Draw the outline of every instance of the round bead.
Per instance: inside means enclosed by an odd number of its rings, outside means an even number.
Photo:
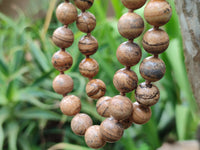
[[[122,125],[124,129],[128,129],[132,124],[133,123],[132,114],[130,114],[132,115],[128,118],[124,120],[121,120],[119,121]]]
[[[121,0],[123,4],[126,8],[134,10],[139,8],[143,6],[146,2],[146,0]]]
[[[74,38],[73,32],[68,28],[64,27],[60,27],[56,29],[53,34],[52,39],[55,45],[61,48],[67,48],[71,46],[73,44]]]
[[[89,78],[92,78],[97,74],[99,70],[99,66],[97,62],[95,62],[97,61],[91,58],[86,58],[84,59],[83,59],[79,65],[79,70],[82,75]]]
[[[62,50],[61,50],[57,52],[53,55],[52,59],[52,63],[55,69],[57,69],[59,71],[65,71],[69,69],[69,67],[70,69],[73,63],[73,59],[71,55],[67,52]]]
[[[144,82],[140,84],[135,91],[135,99],[136,99],[138,103],[143,104],[141,105],[151,106],[157,103],[160,97],[160,93],[158,88],[154,85],[150,84],[147,84]]]
[[[85,141],[88,146],[92,148],[97,149],[102,147],[107,143],[103,140],[100,130],[100,126],[96,125],[90,127],[86,130],[85,135]]]
[[[137,124],[144,124],[148,122],[150,120],[152,112],[151,111],[150,107],[147,107],[142,105],[137,102],[136,102],[134,103],[133,104],[133,115],[132,113],[133,122]]]
[[[98,43],[96,39],[92,36],[86,36],[82,37],[79,41],[78,46],[81,53],[87,56],[89,56],[93,54],[97,51],[98,47]]]
[[[120,45],[117,50],[116,55],[119,62],[125,66],[130,66],[130,67],[135,65],[140,61],[142,54],[140,47],[135,43],[129,42],[130,41],[126,42],[125,42]]]
[[[145,33],[143,37],[143,48],[149,53],[154,54],[158,54],[162,53],[168,48],[169,44],[169,38],[168,34],[164,31],[160,29],[151,29]]]
[[[158,27],[163,25],[167,23],[170,19],[172,14],[172,10],[170,5],[169,4],[166,0],[151,0],[146,6],[144,10],[144,16],[147,22],[152,25]]]
[[[76,7],[73,4],[64,2],[62,3],[57,7],[56,12],[56,16],[57,18],[62,24],[67,25],[72,23],[77,20],[77,17],[78,15]]]
[[[117,120],[124,120],[128,118],[129,118],[129,117],[132,113],[133,112],[133,108],[131,100],[127,97],[119,95],[115,96],[111,99],[109,106],[110,105],[109,107],[110,109],[110,115],[114,117]]]
[[[131,13],[129,12],[125,14],[119,19],[118,26],[118,30],[121,35],[126,38],[129,39],[133,40],[134,39],[137,37],[143,32],[144,28],[144,22],[142,18],[137,14],[135,13]]]
[[[78,135],[83,136],[88,128],[93,125],[93,121],[92,120],[87,114],[81,113],[79,114],[78,114],[75,116],[74,117],[71,122],[71,128],[74,133]]]
[[[108,118],[106,119],[101,123],[100,127],[100,131],[102,135],[104,141],[111,143],[113,143],[119,140],[123,135],[124,130],[122,126],[118,121],[113,118]]]
[[[153,57],[153,56],[149,57],[148,57],[144,59],[140,65],[140,68],[139,68],[141,76],[146,80],[153,82],[160,80],[164,75],[165,73],[166,67],[165,69],[165,64],[161,59]]]
[[[85,33],[90,33],[95,28],[96,24],[96,19],[94,15],[89,12],[85,12],[81,13],[78,17],[76,24],[79,30]]]
[[[94,80],[90,80],[86,86],[86,92],[88,96],[94,99],[98,99],[103,96],[105,95],[106,90],[106,86],[102,80],[98,79],[92,79]]]
[[[63,74],[61,74],[57,76],[53,81],[53,87],[54,91],[60,94],[64,95],[71,92],[73,90],[73,86],[74,86],[72,78],[70,76]]]
[[[83,11],[84,11],[90,8],[93,4],[94,0],[74,0],[76,6]]]
[[[117,90],[123,93],[127,93],[132,91],[132,90],[136,89],[138,81],[138,78],[135,72],[131,70],[123,69],[119,69],[121,70],[118,70],[115,74],[113,78],[113,83],[114,85]]]
[[[67,96],[65,96],[62,100],[60,104],[60,108],[63,114],[67,115],[68,116],[73,116],[79,113],[81,109],[81,102],[80,100],[77,96],[71,95]]]
[[[108,96],[103,96],[105,97],[101,97],[97,102],[96,105],[96,109],[99,115],[101,115],[103,117],[110,117],[110,111],[109,106],[111,105],[109,105],[112,98]]]

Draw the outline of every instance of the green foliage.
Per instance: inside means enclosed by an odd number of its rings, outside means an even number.
[[[59,149],[89,150],[86,145],[83,137],[79,137],[73,134],[70,128],[70,123],[71,117],[67,117],[62,114],[59,109],[59,102],[62,97],[54,92],[52,88],[52,81],[58,73],[51,65],[51,57],[58,48],[52,43],[50,38],[54,30],[61,25],[57,20],[54,13],[47,35],[44,36],[43,28],[44,19],[31,20],[22,14],[17,20],[13,20],[0,13],[0,113],[0,150],[4,149],[13,150],[37,150],[50,148],[50,150]],[[173,16],[170,22],[164,27],[168,33],[171,41],[168,50],[160,57],[165,61],[167,68],[165,77],[160,81],[155,84],[159,87],[161,95],[159,103],[152,107],[152,118],[146,125],[134,125],[125,132],[123,138],[118,142],[114,144],[108,144],[102,149],[129,150],[154,150],[159,147],[162,143],[168,139],[173,138],[173,140],[182,140],[194,138],[199,119],[198,118],[196,104],[190,88],[185,69],[181,36],[177,14],[176,14],[173,0],[170,0],[173,10]],[[92,34],[95,36],[99,43],[99,48],[97,53],[93,56],[99,63],[100,67],[100,71],[97,76],[105,82],[107,86],[107,91],[106,95],[113,96],[119,94],[112,83],[112,79],[115,72],[119,69],[123,67],[117,60],[115,52],[117,48],[125,39],[120,36],[117,29],[117,21],[123,13],[127,11],[122,5],[120,0],[110,0],[116,16],[112,18],[107,18],[107,12],[109,8],[107,0],[97,0],[90,10],[96,17],[97,21],[97,25]],[[82,112],[88,113],[92,117],[95,124],[98,124],[104,119],[96,113],[95,106],[95,102],[88,100],[84,88],[88,80],[81,76],[78,70],[79,63],[84,58],[78,50],[77,44],[79,40],[84,34],[77,30],[75,23],[69,26],[74,32],[75,38],[75,42],[68,50],[73,57],[74,63],[71,69],[67,73],[73,78],[75,85],[74,89],[72,93],[81,97],[82,103]],[[139,73],[139,64],[131,68],[137,73],[140,83],[144,81]],[[141,46],[142,36],[135,40]],[[142,60],[149,55],[143,50]],[[143,16],[143,8],[135,12]],[[134,101],[134,92],[127,95]],[[149,24],[145,24],[146,28],[150,28]]]

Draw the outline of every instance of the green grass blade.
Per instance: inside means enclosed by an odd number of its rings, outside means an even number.
[[[13,121],[9,123],[8,126],[7,130],[8,136],[9,150],[17,150],[17,140],[19,129],[20,128],[18,124],[18,123],[19,122]]]
[[[177,105],[176,108],[176,123],[177,127],[176,127],[178,135],[178,139],[181,140],[185,140],[186,138],[187,126],[189,122],[188,123],[189,115],[189,111],[187,107],[179,105]]]
[[[16,112],[15,114],[16,116],[21,118],[24,119],[38,119],[53,120],[59,120],[61,119],[61,115],[59,115],[59,114],[52,111],[44,110],[37,108],[28,108],[24,110],[19,111],[21,112]]]

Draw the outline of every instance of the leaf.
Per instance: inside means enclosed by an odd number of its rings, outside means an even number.
[[[30,50],[32,54],[34,57],[34,58],[45,72],[48,72],[50,69],[50,67],[47,59],[43,52],[42,52],[40,48],[36,42],[30,41],[29,44]]]
[[[130,131],[127,131],[131,129],[129,129],[127,130],[125,130],[125,132],[122,138],[119,142],[120,142],[123,146],[124,144],[125,150],[137,150],[137,148],[131,137]]]
[[[8,135],[8,145],[10,150],[17,150],[17,139],[19,130],[19,126],[17,122],[18,121],[12,121],[8,123],[7,131]]]
[[[123,6],[120,1],[119,3],[119,0],[111,0],[111,2],[115,12],[117,18],[120,18],[121,17],[123,12],[122,11],[124,7]]]
[[[0,150],[3,150],[4,140],[5,136],[4,131],[1,123],[0,125]]]
[[[0,59],[0,71],[5,75],[3,76],[8,76],[9,74],[8,66],[7,66],[5,62],[2,62],[4,61]]]
[[[53,69],[49,70],[49,71],[42,74],[39,78],[35,79],[35,81],[33,82],[31,86],[38,86],[43,83],[44,79],[45,79],[51,75],[51,73],[55,71],[54,67]]]
[[[176,108],[176,127],[178,135],[178,139],[180,140],[184,140],[186,139],[187,127],[188,123],[189,123],[188,121],[189,117],[188,119],[189,115],[189,111],[188,107],[186,107],[181,105],[177,105]]]
[[[25,119],[38,119],[53,120],[59,120],[61,119],[61,115],[58,114],[54,112],[46,110],[44,110],[37,108],[28,108],[24,110],[19,111],[21,112],[16,112],[15,115],[20,118]]]

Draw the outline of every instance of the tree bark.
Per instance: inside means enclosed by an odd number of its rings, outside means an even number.
[[[183,40],[184,47],[185,61],[188,75],[195,98],[200,109],[200,0],[175,0],[176,8],[179,18]]]

